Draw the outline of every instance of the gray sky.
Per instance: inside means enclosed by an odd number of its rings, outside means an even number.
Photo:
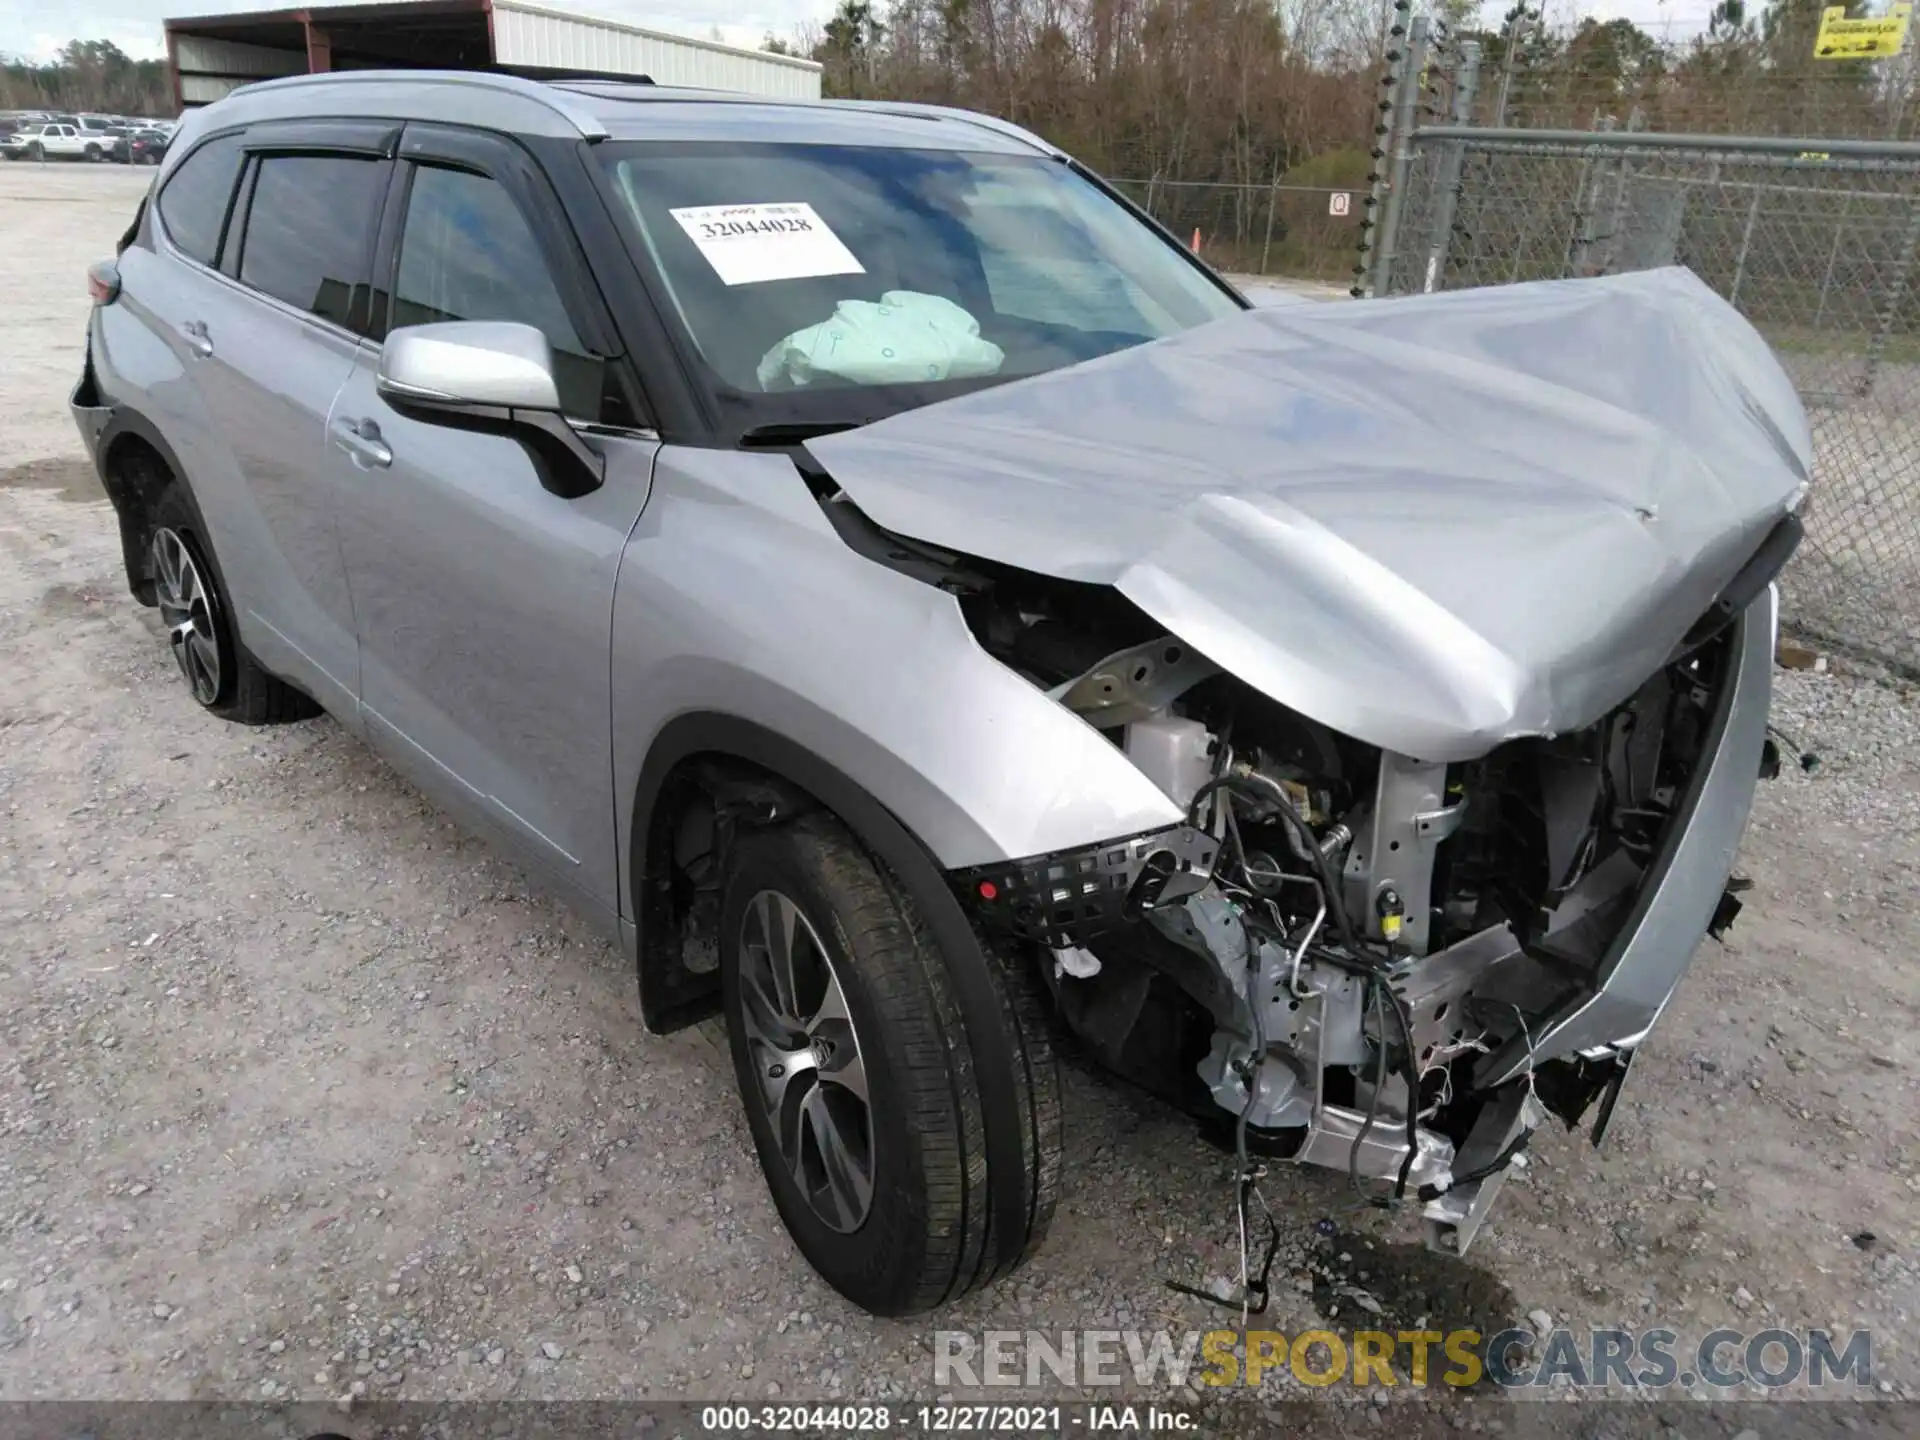
[[[91,0],[83,16],[72,0],[7,0],[0,4],[0,52],[49,59],[68,39],[109,39],[135,58],[151,58],[164,53],[161,22],[164,16],[275,8],[292,0]],[[723,40],[755,46],[768,32],[787,38],[801,22],[822,19],[833,11],[834,0],[667,0],[655,5],[634,0],[542,0],[554,8],[573,9],[661,29],[704,36],[717,27]],[[1681,39],[1703,28],[1711,0],[1548,0],[1549,15],[1562,19],[1581,14],[1632,18],[1655,35]],[[1487,4],[1495,23],[1506,8],[1506,3]]]

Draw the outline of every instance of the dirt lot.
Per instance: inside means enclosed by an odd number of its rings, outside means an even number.
[[[241,730],[201,715],[179,684],[152,617],[125,594],[113,525],[63,407],[81,358],[84,263],[110,251],[146,180],[123,171],[0,165],[0,587],[0,1369],[3,1398],[930,1397],[934,1329],[1213,1328],[1225,1315],[1164,1288],[1234,1268],[1228,1165],[1176,1116],[1077,1065],[1069,1067],[1069,1193],[1044,1252],[1022,1275],[935,1321],[877,1322],[818,1284],[784,1237],[757,1172],[717,1033],[642,1034],[631,971],[617,954],[435,812],[328,719],[278,730]],[[1708,943],[1639,1061],[1606,1150],[1552,1133],[1466,1263],[1440,1263],[1414,1249],[1416,1217],[1354,1210],[1344,1178],[1279,1169],[1265,1185],[1285,1230],[1271,1327],[1493,1324],[1541,1311],[1573,1327],[1871,1327],[1880,1396],[1920,1397],[1920,1140],[1920,968],[1920,707],[1888,687],[1845,675],[1782,674],[1778,719],[1825,761],[1764,788],[1742,865],[1757,883],[1727,945]],[[1686,1434],[1778,1433],[1778,1407],[1698,1406]],[[1304,1393],[1276,1373],[1269,1396]]]

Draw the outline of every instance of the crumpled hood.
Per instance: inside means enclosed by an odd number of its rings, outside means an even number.
[[[1804,492],[1812,458],[1806,419],[1791,384],[1757,332],[1688,271],[1669,269],[1601,279],[1549,282],[1403,298],[1253,310],[1111,356],[950,400],[809,443],[809,448],[862,511],[890,531],[1056,578],[1111,584],[1171,632],[1274,699],[1363,741],[1431,761],[1472,758],[1508,738],[1583,728],[1619,703],[1654,671]]]

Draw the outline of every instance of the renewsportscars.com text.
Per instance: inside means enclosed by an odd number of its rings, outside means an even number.
[[[1286,1374],[1304,1386],[1472,1386],[1487,1382],[1506,1388],[1560,1385],[1624,1390],[1677,1386],[1872,1389],[1872,1337],[1865,1331],[1716,1329],[1691,1340],[1668,1328],[1593,1330],[1584,1337],[1560,1327],[1541,1335],[1524,1327],[1487,1334],[1473,1329],[1333,1332],[1329,1330],[1180,1332],[1127,1330],[935,1332],[933,1382],[938,1387],[1165,1386],[1258,1387],[1266,1376]]]

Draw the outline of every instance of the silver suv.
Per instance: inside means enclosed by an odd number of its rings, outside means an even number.
[[[1792,386],[1746,323],[1682,271],[1368,303],[1256,309],[1108,186],[1033,135],[981,116],[908,105],[783,103],[635,85],[364,72],[254,85],[187,119],[116,259],[95,266],[87,359],[73,410],[117,510],[132,593],[156,607],[195,702],[244,724],[330,714],[593,916],[636,962],[646,1024],[662,1031],[723,1012],[753,1139],[779,1212],[808,1260],[854,1302],[893,1315],[939,1305],[1021,1262],[1048,1227],[1063,1165],[1052,1031],[1194,1114],[1232,1155],[1245,1249],[1235,1304],[1262,1294],[1259,1173],[1280,1158],[1332,1167],[1374,1203],[1422,1205],[1433,1244],[1464,1250],[1514,1159],[1549,1114],[1603,1131],[1635,1052],[1703,937],[1739,908],[1728,877],[1767,742],[1774,574],[1795,544],[1811,449]]]

